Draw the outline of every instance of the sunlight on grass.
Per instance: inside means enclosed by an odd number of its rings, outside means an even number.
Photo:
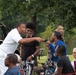
[[[41,56],[39,61],[38,59],[38,62],[45,63],[47,58],[47,56],[42,56]],[[72,55],[68,55],[68,56],[71,62],[73,59],[74,59]]]
[[[68,55],[68,56],[71,62],[73,59],[74,59],[72,55]]]
[[[48,56],[41,56],[39,61],[38,59],[39,62],[44,63],[46,61],[47,57]]]

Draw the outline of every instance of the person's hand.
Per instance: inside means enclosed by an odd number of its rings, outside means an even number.
[[[49,40],[45,43],[50,44],[51,44],[50,40]]]
[[[39,42],[42,42],[44,40],[42,38],[38,37],[34,37],[35,40]]]
[[[30,61],[32,58],[32,56],[29,56],[27,59],[27,61]]]

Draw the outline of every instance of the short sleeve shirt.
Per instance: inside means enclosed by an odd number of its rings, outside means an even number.
[[[20,75],[19,69],[16,65],[15,67],[11,68],[6,71],[4,75]]]
[[[19,33],[17,29],[17,28],[13,29],[8,33],[8,34],[1,45],[0,46],[0,50],[1,50],[8,54],[10,53],[14,53],[16,49],[19,44],[20,43],[18,43],[21,38],[22,40],[22,38]]]
[[[22,56],[22,60],[24,61],[28,58],[27,57],[32,55],[36,50],[36,46],[39,46],[39,42],[38,41],[34,41],[32,42],[23,44],[22,46],[23,48]],[[26,37],[26,36],[25,35],[25,37]],[[34,36],[33,35],[33,37],[34,37]]]
[[[63,68],[62,73],[63,74],[73,73],[74,71],[70,61],[68,57],[67,56],[63,56],[59,58],[57,64],[58,67],[62,67]]]

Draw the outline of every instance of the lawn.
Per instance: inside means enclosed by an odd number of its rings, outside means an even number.
[[[38,59],[39,62],[44,63],[46,62],[47,56],[42,56],[41,56],[39,61]],[[71,62],[73,60],[73,56],[72,55],[68,55],[68,56]],[[34,73],[33,71],[33,75],[36,75],[35,71]],[[38,66],[41,66],[41,64],[38,64]]]
[[[68,56],[71,62],[73,59],[74,59],[72,55],[68,55]]]
[[[39,62],[44,63],[46,61],[47,57],[48,56],[41,56],[39,61],[38,59]],[[73,60],[73,56],[72,55],[68,55],[68,56],[71,62]]]

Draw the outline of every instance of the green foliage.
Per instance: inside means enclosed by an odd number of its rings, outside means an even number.
[[[74,0],[69,0],[71,1],[65,0],[50,0],[52,1],[48,0],[0,0],[0,15],[1,13],[0,17],[0,21],[9,26],[9,24],[11,28],[15,23],[20,21],[24,21],[26,22],[31,20],[30,17],[36,13],[37,21],[37,29],[38,27],[37,32],[39,33],[45,30],[45,27],[51,23],[49,22],[54,22],[54,24],[59,25],[57,24],[62,24],[65,28],[67,32],[71,34],[73,33],[72,29],[74,28],[72,27],[76,27],[76,20],[75,22],[76,18],[76,12],[75,14],[76,10],[75,11],[76,7],[76,1]],[[40,28],[43,28],[41,31]],[[70,31],[69,29],[70,27]]]
[[[44,39],[48,39],[51,40],[51,37],[55,29],[55,24],[54,23],[50,23],[50,25],[49,25],[45,28],[44,32],[43,32],[38,35]],[[46,44],[47,43],[42,43],[40,44],[41,48],[42,48],[46,49],[44,51],[44,55],[46,55],[48,51]]]
[[[74,49],[76,46],[76,35],[68,37],[67,45],[68,53],[68,54],[72,54],[73,47]]]
[[[44,32],[40,33],[40,36],[45,39],[51,39],[52,34],[55,29],[55,24],[53,23],[49,23],[51,24],[46,27]]]
[[[0,22],[7,26],[8,27],[12,28],[14,27],[16,23],[21,21],[26,22],[31,21],[32,18],[31,18],[33,14],[36,18],[36,33],[38,34],[45,39],[48,39],[46,38],[50,39],[52,32],[52,31],[49,25],[50,25],[50,23],[56,24],[55,25],[56,28],[60,23],[63,27],[64,25],[65,33],[65,41],[68,42],[69,37],[70,37],[76,34],[76,30],[72,28],[75,28],[76,26],[76,12],[75,14],[76,10],[76,0],[0,0]]]
[[[74,29],[73,27],[73,31],[76,35],[76,26]]]

